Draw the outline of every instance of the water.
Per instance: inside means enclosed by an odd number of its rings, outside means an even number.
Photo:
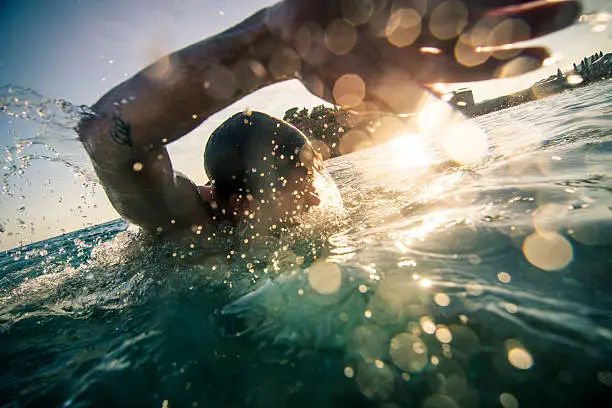
[[[284,406],[363,407],[591,407],[612,396],[612,250],[612,82],[601,83],[478,118],[474,126],[460,122],[442,129],[421,122],[422,133],[330,161],[327,166],[344,196],[345,212],[308,214],[293,234],[279,235],[267,250],[223,242],[212,252],[189,247],[155,246],[139,237],[138,231],[119,220],[0,254],[0,402],[9,406],[62,406],[279,407]]]

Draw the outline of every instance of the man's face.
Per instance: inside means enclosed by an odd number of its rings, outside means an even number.
[[[232,195],[230,201],[231,213],[241,219],[248,219],[256,221],[264,231],[269,227],[273,229],[278,225],[287,222],[291,222],[291,218],[307,212],[310,208],[318,206],[333,207],[342,207],[342,201],[338,190],[330,176],[326,174],[320,157],[308,143],[295,153],[299,159],[283,169],[280,176],[276,171],[258,173],[261,168],[255,168],[252,175],[259,183],[258,191],[254,190],[243,195]],[[261,180],[257,180],[257,176],[261,176]]]
[[[275,208],[275,214],[280,219],[289,218],[303,213],[313,206],[318,206],[321,202],[317,191],[314,185],[314,181],[317,174],[318,170],[311,166],[308,167],[305,166],[294,169],[286,178],[282,176],[279,182],[279,187],[274,190],[271,195],[272,199],[271,205]]]
[[[312,149],[310,145],[305,145],[300,151],[296,151],[300,158],[289,169],[285,168],[281,175],[275,175],[273,179],[269,179],[261,187],[259,192],[249,197],[248,211],[240,211],[246,216],[273,223],[287,221],[291,218],[306,212],[312,207],[317,206],[322,203],[314,181],[322,177],[323,166],[320,158]]]

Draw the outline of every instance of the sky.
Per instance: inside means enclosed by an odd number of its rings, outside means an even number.
[[[16,89],[28,88],[47,98],[58,98],[74,105],[91,105],[107,91],[161,56],[220,32],[275,1],[256,0],[0,0],[0,30],[3,40],[0,49],[0,98],[6,98],[8,85]],[[63,164],[46,160],[33,160],[23,175],[12,176],[7,179],[11,195],[0,195],[0,250],[40,240],[79,228],[118,218],[99,186],[87,182],[87,177],[76,176],[71,168]],[[596,13],[586,22],[535,42],[550,47],[558,61],[547,68],[518,78],[456,85],[473,89],[476,100],[482,100],[524,89],[540,79],[556,72],[557,68],[569,69],[573,62],[596,51],[612,51],[612,31],[604,17],[612,13],[610,0],[585,0],[585,13]],[[267,112],[280,117],[291,107],[311,107],[323,102],[310,94],[296,81],[290,81],[258,91],[208,119],[203,125],[171,146],[169,150],[176,169],[188,175],[197,183],[204,183],[202,152],[209,133],[232,113],[248,108]],[[34,138],[59,152],[60,156],[89,169],[85,153],[76,141],[74,132],[55,126],[45,126],[32,121],[9,118],[6,114],[0,113],[0,148],[14,146],[17,140]],[[28,153],[49,153],[45,147],[37,146],[24,151]],[[35,105],[41,101],[27,95],[20,95],[20,101],[28,100]]]

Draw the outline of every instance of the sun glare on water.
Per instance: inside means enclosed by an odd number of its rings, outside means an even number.
[[[440,144],[441,149],[447,158],[461,164],[472,164],[481,160],[488,153],[489,144],[487,135],[459,112],[455,111],[446,102],[431,96],[424,100],[415,118],[415,125],[419,132],[429,139],[434,140]]]
[[[318,193],[318,196],[321,201],[320,208],[330,208],[343,209],[343,201],[339,190],[332,178],[326,171],[323,172],[315,172],[313,184]]]
[[[400,170],[403,168],[427,166],[433,164],[433,158],[428,148],[426,143],[420,135],[412,134],[406,134],[395,139],[389,143],[389,149],[395,153],[392,159],[388,164],[388,169]]]

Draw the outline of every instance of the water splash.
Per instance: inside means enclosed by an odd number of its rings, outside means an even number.
[[[45,97],[32,89],[16,86],[1,86],[0,91],[0,128],[6,129],[6,133],[0,136],[0,196],[3,200],[2,223],[3,227],[2,246],[12,246],[25,243],[36,237],[44,238],[54,233],[36,232],[43,228],[50,228],[48,222],[39,223],[47,217],[55,215],[52,207],[46,215],[37,210],[43,203],[41,196],[46,196],[69,210],[75,217],[68,228],[75,228],[76,219],[82,219],[84,227],[89,225],[86,208],[97,205],[93,198],[99,188],[94,170],[87,155],[82,146],[75,129],[82,117],[92,113],[88,107],[75,105],[62,99]],[[67,169],[68,173],[63,175],[58,170],[57,164]],[[56,234],[65,232],[67,228],[59,224]],[[75,181],[80,185],[79,190],[68,187]],[[74,181],[67,178],[67,174],[74,175]],[[70,201],[64,203],[64,197]]]
[[[61,99],[44,97],[34,90],[28,88],[16,86],[2,86],[0,90],[0,115],[6,115],[9,119],[9,125],[20,120],[32,126],[29,132],[24,134],[9,130],[13,145],[5,147],[5,151],[0,161],[0,165],[5,172],[3,178],[15,174],[21,175],[31,164],[32,160],[40,159],[63,163],[75,172],[84,175],[90,183],[96,180],[95,174],[87,156],[81,147],[75,129],[84,115],[92,114],[91,109],[84,105],[78,106]],[[31,147],[38,147],[47,153],[26,153]]]

